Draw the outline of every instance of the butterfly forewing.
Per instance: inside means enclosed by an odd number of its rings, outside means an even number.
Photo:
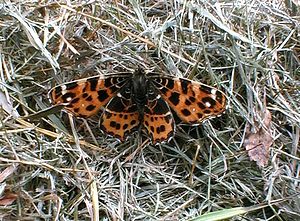
[[[145,106],[144,113],[144,119],[143,124],[146,130],[152,141],[152,143],[159,143],[164,141],[168,141],[170,138],[174,136],[175,130],[174,120],[171,112],[167,103],[163,100],[161,96],[154,92],[154,90],[150,90],[154,93],[149,93],[148,96],[147,105]]]
[[[82,117],[89,117],[97,113],[100,109],[102,107],[107,104],[110,99],[125,85],[129,78],[126,76],[97,76],[67,83],[67,84],[60,85],[52,89],[49,93],[51,99],[54,104],[59,104],[63,103],[66,104],[65,109],[73,113],[74,115]]]
[[[220,91],[215,88],[197,82],[182,78],[176,78],[160,76],[158,77],[153,77],[152,82],[161,94],[163,98],[176,113],[181,120],[186,123],[193,124],[197,124],[201,123],[204,119],[215,116],[219,115],[225,110],[226,104],[226,98],[224,94]]]
[[[117,138],[123,142],[129,134],[130,135],[134,132],[138,130],[140,124],[139,115],[136,104],[133,103],[131,97],[130,90],[125,90],[131,85],[127,85],[116,95],[118,96],[113,97],[106,107],[101,117],[100,124],[100,129],[104,132]]]

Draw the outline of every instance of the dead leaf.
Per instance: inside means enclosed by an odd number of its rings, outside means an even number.
[[[244,145],[246,149],[251,160],[256,161],[256,162],[259,167],[263,167],[267,165],[269,158],[269,149],[273,142],[273,139],[271,135],[271,131],[270,126],[272,118],[270,111],[266,110],[264,114],[264,118],[262,123],[256,122],[255,123],[255,128],[251,129],[249,125],[246,126],[246,133],[243,145]],[[252,132],[255,131],[257,132]]]
[[[5,169],[1,172],[0,173],[0,183],[4,182],[6,179],[8,177],[15,172],[18,166],[18,164],[14,164],[10,166]]]
[[[0,198],[0,205],[2,206],[6,206],[10,205],[17,199],[18,195],[14,193],[10,192],[6,193],[3,197]]]

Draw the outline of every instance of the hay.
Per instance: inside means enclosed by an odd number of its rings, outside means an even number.
[[[203,220],[213,220],[229,218],[233,220],[300,220],[299,181],[299,128],[300,124],[299,97],[300,80],[299,67],[300,63],[299,8],[296,1],[235,1],[202,2],[178,1],[92,1],[88,2],[72,1],[69,6],[62,1],[6,1],[0,4],[1,47],[0,52],[1,99],[0,130],[0,179],[1,183],[0,216],[3,220],[100,220],[188,220],[204,214],[212,216]],[[59,111],[54,115],[44,109],[51,107],[46,93],[55,85],[72,80],[99,74],[133,72],[137,67],[181,77],[186,77],[217,87],[228,95],[228,109],[222,116],[204,122],[199,128],[178,124],[176,136],[171,142],[155,146],[138,139],[135,135],[123,143],[101,133],[98,128],[99,115],[86,120],[73,118]],[[254,133],[263,127],[262,120],[267,109],[271,114],[270,131],[273,142],[270,148],[266,167],[260,167],[250,159],[243,145],[246,137],[246,127]],[[44,110],[36,119],[30,116]],[[213,211],[222,212],[216,215]]]

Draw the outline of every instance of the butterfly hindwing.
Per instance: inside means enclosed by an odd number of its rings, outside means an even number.
[[[138,130],[140,123],[138,110],[136,105],[132,101],[130,92],[129,87],[125,85],[120,92],[118,92],[116,96],[112,98],[106,107],[101,117],[100,122],[100,129],[107,134],[115,137],[124,142],[127,136]]]
[[[53,104],[66,104],[65,109],[71,112],[76,116],[85,117],[89,117],[98,113],[101,107],[107,104],[110,99],[128,82],[128,77],[124,76],[96,76],[71,82],[61,85],[57,86],[50,91],[49,94]]]
[[[152,82],[159,91],[163,98],[176,113],[181,120],[186,123],[193,124],[197,125],[207,118],[219,115],[225,110],[226,106],[226,98],[224,93],[214,88],[207,85],[186,79],[182,78],[176,78],[161,76],[157,77],[153,77]]]
[[[147,131],[148,135],[150,135],[153,144],[158,143],[165,141],[168,141],[170,138],[174,136],[175,130],[174,120],[172,114],[168,105],[157,92],[153,89],[150,90],[152,91],[148,93],[148,97],[147,104],[145,107],[144,111],[143,124]]]

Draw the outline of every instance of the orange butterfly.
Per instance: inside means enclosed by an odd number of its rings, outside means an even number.
[[[126,75],[113,75],[92,77],[75,81],[60,85],[52,89],[49,93],[54,104],[66,104],[65,109],[80,117],[89,117],[98,113],[101,108],[105,107],[100,120],[100,129],[106,133],[115,137],[122,141],[134,132],[144,128],[150,137],[153,144],[167,141],[175,135],[175,125],[172,113],[170,109],[171,107],[181,120],[186,123],[197,125],[207,118],[219,115],[225,111],[226,103],[226,97],[224,93],[210,86],[183,78],[175,78],[171,76],[162,76],[158,75],[148,76],[140,68],[132,74]]]

